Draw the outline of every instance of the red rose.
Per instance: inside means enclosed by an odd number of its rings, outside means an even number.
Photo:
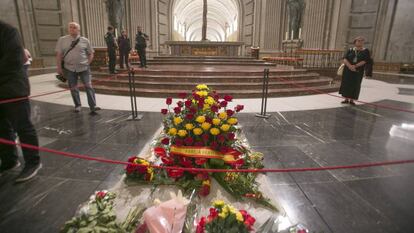
[[[187,97],[187,93],[180,93],[178,94],[179,98],[183,99]]]
[[[185,102],[185,106],[189,108],[190,106],[191,108],[192,102],[191,100],[190,100],[186,100]]]
[[[235,107],[235,111],[238,112],[239,112],[244,109],[244,106],[242,105],[238,105]]]
[[[206,142],[209,140],[209,134],[205,133],[203,135],[202,133],[202,137],[201,135],[203,141]]]
[[[204,106],[204,98],[203,98],[201,99],[200,99],[198,103],[198,107],[202,109]]]
[[[188,146],[191,146],[193,144],[194,140],[192,137],[187,137],[184,139],[184,143]]]
[[[231,102],[233,98],[233,97],[229,95],[225,95],[224,97],[224,101],[225,100],[229,102]]]
[[[164,165],[172,165],[174,162],[172,158],[170,157],[161,157],[161,159]]]
[[[196,100],[200,100],[201,97],[197,94],[194,92],[193,91],[193,95],[192,93],[194,99]]]
[[[228,116],[229,117],[233,116],[234,112],[235,111],[229,109],[227,110],[226,111],[226,112]]]
[[[177,138],[174,140],[174,144],[177,146],[182,146],[184,143],[182,139]]]
[[[168,173],[169,177],[174,178],[181,178],[179,177],[183,176],[184,171],[183,170],[169,169],[168,168],[167,175]]]
[[[156,147],[155,149],[154,147],[154,153],[158,156],[162,157],[166,156],[166,150],[164,148],[160,147]]]
[[[126,173],[128,174],[132,174],[135,170],[135,166],[133,165],[127,165],[126,168]]]
[[[196,233],[204,233],[204,227],[206,223],[205,217],[202,217],[200,220],[199,224],[198,224],[196,229]]]
[[[234,140],[235,138],[235,134],[233,133],[228,133],[227,135],[227,139],[230,140]]]
[[[196,141],[194,144],[194,146],[204,146],[204,143],[201,141]]]
[[[244,163],[244,159],[240,159],[236,160],[234,163],[230,164],[235,168],[237,169],[241,167]]]
[[[228,105],[227,101],[222,101],[221,103],[220,101],[220,106],[223,107],[227,107],[227,103]]]
[[[182,101],[178,101],[177,104],[177,106],[181,107],[185,106],[184,105]]]
[[[161,143],[165,145],[169,145],[170,140],[168,139],[170,138],[163,138],[161,141]]]
[[[137,167],[137,171],[142,174],[143,174],[147,173],[147,169],[148,167],[144,165],[136,165]]]
[[[246,210],[240,210],[240,212],[242,215],[244,219],[248,216],[248,214]]]
[[[100,191],[98,193],[97,191],[96,198],[101,199],[102,199],[106,196],[106,192]]]
[[[197,109],[193,107],[190,107],[190,112],[194,114],[197,112]]]
[[[210,214],[208,215],[214,218],[218,216],[219,213],[218,212],[216,208],[210,208],[209,211]]]
[[[203,185],[200,189],[198,193],[199,193],[200,196],[207,196],[210,192],[210,186],[208,185]]]
[[[226,154],[229,150],[230,149],[226,146],[222,146],[221,148],[220,146],[220,151],[222,154]]]
[[[133,157],[129,157],[128,160],[129,163],[133,163],[133,162],[136,158],[136,156],[131,156]]]
[[[201,181],[209,179],[209,176],[207,172],[202,172],[204,173],[198,173],[195,178],[197,180],[203,180]]]
[[[168,111],[167,109],[161,109],[161,113],[165,115],[169,112]]]
[[[308,232],[304,229],[301,229],[296,232],[298,233],[306,233]]]
[[[214,112],[216,112],[217,113],[219,109],[217,106],[218,105],[212,105],[211,107],[211,111]]]
[[[172,98],[170,97],[169,96],[166,100],[166,104],[169,105],[173,104],[172,103]]]
[[[211,124],[212,124],[212,118],[211,118],[207,116],[205,117],[205,121]]]
[[[186,119],[191,120],[195,117],[194,116],[193,114],[187,114],[186,117]]]
[[[175,107],[174,110],[175,114],[179,114],[181,112],[181,108],[179,107]]]
[[[215,141],[214,141],[210,143],[210,147],[215,150],[217,149],[218,145],[219,144]]]
[[[225,141],[225,137],[221,134],[217,135],[217,140],[221,143],[223,143]]]
[[[193,166],[192,162],[189,160],[182,160],[181,163],[182,166],[188,168],[192,168]]]
[[[195,164],[200,165],[200,166],[207,162],[207,159],[203,158],[196,158],[195,160]]]

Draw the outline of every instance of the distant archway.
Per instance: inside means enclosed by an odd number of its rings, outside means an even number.
[[[240,19],[241,13],[239,0],[208,0],[207,29],[207,39],[211,41],[238,41],[239,37]],[[172,9],[171,13],[172,19],[171,23],[172,31],[172,40],[199,41],[202,39],[202,22],[203,0],[174,0],[172,4]]]

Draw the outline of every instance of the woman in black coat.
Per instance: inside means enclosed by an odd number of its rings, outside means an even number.
[[[360,36],[354,39],[354,43],[355,47],[348,50],[345,55],[343,61],[345,65],[344,69],[340,88],[339,93],[346,99],[340,103],[355,105],[353,100],[357,100],[359,96],[361,85],[362,80],[364,73],[364,68],[366,64],[370,61],[370,53],[368,49],[364,48],[364,43],[365,39]]]

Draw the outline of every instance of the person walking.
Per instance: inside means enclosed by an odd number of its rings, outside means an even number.
[[[124,69],[124,63],[125,63],[127,68],[129,68],[129,54],[131,50],[131,43],[129,38],[128,37],[127,32],[126,30],[122,30],[121,35],[122,36],[118,37],[117,41],[119,48],[119,56],[120,68]]]
[[[4,22],[0,21],[0,100],[26,97],[30,96],[30,85],[24,69],[24,65],[29,59],[24,51],[19,34],[16,28]],[[30,101],[26,98],[21,100],[0,104],[0,138],[5,140],[14,141],[17,135],[21,143],[38,146],[39,143],[36,131],[30,119],[31,111]],[[22,148],[25,164],[23,169],[14,182],[23,182],[29,180],[35,176],[42,167],[38,150]],[[0,175],[10,170],[17,169],[20,165],[17,154],[16,146],[0,144],[0,158],[1,162],[0,169]]]
[[[88,39],[84,37],[80,36],[80,25],[75,22],[70,22],[68,28],[69,34],[59,38],[55,49],[56,53],[57,69],[58,74],[65,76],[68,82],[75,107],[75,112],[81,112],[81,102],[79,93],[79,89],[77,85],[79,77],[84,85],[91,114],[95,114],[100,108],[96,106],[96,101],[95,92],[92,86],[91,80],[90,65],[94,56],[94,51]],[[62,68],[62,60],[64,64]]]
[[[361,36],[357,36],[353,42],[355,47],[348,49],[345,55],[343,62],[345,65],[342,77],[339,93],[346,99],[340,103],[344,104],[348,104],[355,105],[354,100],[358,100],[360,92],[361,85],[362,79],[364,74],[365,66],[369,61],[371,57],[368,49],[364,48],[364,43],[365,39]]]
[[[137,29],[138,32],[137,33],[135,39],[135,49],[137,50],[140,60],[140,67],[143,68],[143,67],[147,68],[146,55],[146,49],[147,45],[146,41],[149,40],[149,36],[142,32],[142,27],[138,26]]]

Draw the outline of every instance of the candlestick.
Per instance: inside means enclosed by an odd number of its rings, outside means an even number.
[[[291,34],[291,40],[293,40],[293,36],[294,32],[292,29]]]
[[[301,28],[299,28],[299,34],[298,38],[301,39]]]

